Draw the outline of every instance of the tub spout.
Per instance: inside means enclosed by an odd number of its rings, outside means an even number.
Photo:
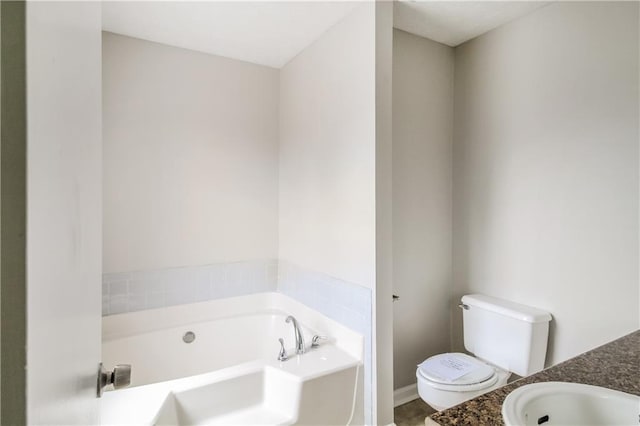
[[[306,350],[305,348],[305,344],[303,335],[300,329],[297,320],[291,315],[286,318],[286,323],[293,323],[295,339],[296,354],[304,354]]]

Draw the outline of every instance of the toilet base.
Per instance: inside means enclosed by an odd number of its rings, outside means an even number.
[[[509,372],[500,371],[498,379],[495,384],[482,389],[464,392],[446,391],[432,387],[427,383],[426,379],[419,377],[417,381],[418,393],[421,399],[433,408],[439,411],[449,408],[486,393],[494,390],[506,384],[510,374]]]

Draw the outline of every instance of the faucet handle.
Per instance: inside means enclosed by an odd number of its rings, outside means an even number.
[[[278,356],[278,360],[280,361],[284,361],[288,360],[288,356],[286,352],[286,350],[284,346],[284,342],[283,338],[279,338],[279,341],[281,346],[280,351]]]
[[[320,346],[319,340],[328,340],[328,336],[314,335],[312,338],[311,348],[316,348]]]

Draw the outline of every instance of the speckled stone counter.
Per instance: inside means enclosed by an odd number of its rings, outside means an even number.
[[[502,403],[507,395],[518,387],[535,382],[546,382],[550,381],[571,382],[600,386],[633,394],[640,396],[640,330],[571,359],[530,376],[515,381],[491,392],[480,396],[454,407],[434,414],[426,419],[426,425],[492,425],[499,426],[504,424],[501,414]]]

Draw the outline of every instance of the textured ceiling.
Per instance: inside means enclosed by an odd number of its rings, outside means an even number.
[[[103,30],[165,44],[279,68],[285,64],[324,33],[329,28],[345,17],[358,3],[340,1],[334,2],[314,1],[310,2],[294,1],[285,2],[271,1],[248,2],[242,1],[202,1],[198,2],[178,1],[106,1],[102,3],[103,13]]]
[[[348,1],[107,1],[103,2],[103,30],[165,44],[279,68],[316,40],[328,29],[349,14],[359,3]],[[550,2],[506,1],[400,1],[394,2],[394,26],[405,31],[437,41],[450,46],[455,46],[526,14]]]
[[[549,3],[550,2],[503,1],[407,1],[403,0],[394,2],[394,26],[405,31],[454,47],[499,26],[525,15]]]

